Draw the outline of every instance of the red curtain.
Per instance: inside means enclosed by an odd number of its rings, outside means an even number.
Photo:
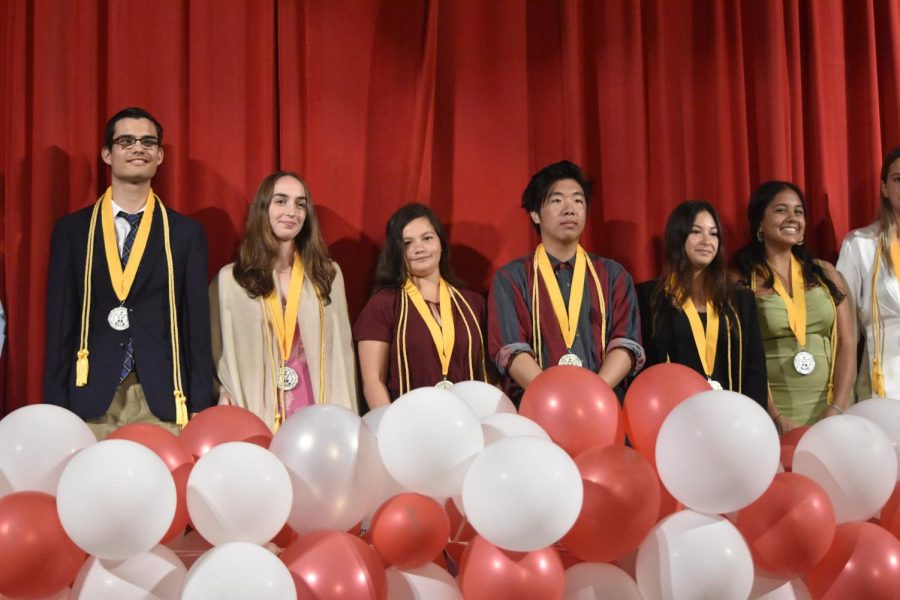
[[[307,179],[334,256],[345,272],[352,317],[364,303],[385,222],[397,205],[416,200],[430,204],[449,226],[456,268],[475,289],[486,290],[495,267],[529,250],[536,241],[518,199],[532,171],[565,157],[582,164],[597,183],[585,246],[623,262],[639,281],[657,273],[661,231],[671,207],[688,198],[706,198],[719,206],[731,251],[746,240],[744,209],[751,189],[766,178],[789,178],[804,187],[811,207],[808,240],[824,257],[833,258],[845,232],[875,219],[878,199],[877,172],[882,153],[900,142],[900,4],[886,1],[784,0],[539,0],[194,0],[136,3],[96,0],[2,0],[2,85],[0,153],[0,295],[8,314],[8,337],[3,359],[2,413],[41,400],[46,275],[51,227],[57,218],[93,201],[107,185],[107,169],[98,159],[105,119],[123,106],[145,106],[164,123],[166,158],[154,186],[166,203],[204,223],[210,240],[210,276],[232,259],[250,197],[263,176],[277,168],[296,170]]]

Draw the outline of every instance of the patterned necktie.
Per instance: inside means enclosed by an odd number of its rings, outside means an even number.
[[[117,217],[122,217],[128,221],[130,228],[125,238],[121,255],[122,269],[126,267],[130,254],[143,213],[129,214],[119,210]],[[134,367],[134,352],[133,341],[130,334],[125,349],[122,369],[120,375],[119,384],[121,384]]]

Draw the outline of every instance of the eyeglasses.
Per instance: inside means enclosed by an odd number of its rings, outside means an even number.
[[[134,146],[138,141],[145,149],[154,149],[159,147],[160,141],[158,137],[152,136],[146,136],[138,138],[130,135],[122,135],[112,140],[113,143],[118,145],[124,149],[128,149]]]

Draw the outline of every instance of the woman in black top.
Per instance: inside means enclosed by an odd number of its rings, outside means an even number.
[[[665,262],[660,279],[640,284],[637,289],[641,311],[643,339],[648,365],[665,362],[674,362],[688,366],[707,378],[712,388],[731,390],[748,396],[765,408],[767,403],[766,367],[755,302],[751,291],[730,285],[724,255],[719,219],[714,207],[707,202],[694,200],[682,203],[671,214],[666,225],[664,242]]]

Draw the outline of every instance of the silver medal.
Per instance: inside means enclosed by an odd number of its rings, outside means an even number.
[[[583,364],[580,358],[576,355],[574,353],[568,352],[561,357],[558,364],[562,366],[576,366],[580,367],[584,365]]]
[[[452,387],[453,383],[447,379],[445,378],[435,384],[434,388],[435,387],[439,389],[448,389]]]
[[[810,353],[804,350],[800,350],[794,357],[793,362],[794,367],[797,372],[802,375],[809,375],[814,371],[816,364],[814,356]]]
[[[284,366],[279,369],[278,376],[278,380],[277,384],[279,389],[287,391],[294,389],[297,386],[299,379],[297,372],[292,368],[288,366]]]
[[[129,320],[128,309],[123,306],[118,306],[111,310],[108,315],[108,322],[111,328],[118,331],[123,331],[128,329],[130,325]]]

